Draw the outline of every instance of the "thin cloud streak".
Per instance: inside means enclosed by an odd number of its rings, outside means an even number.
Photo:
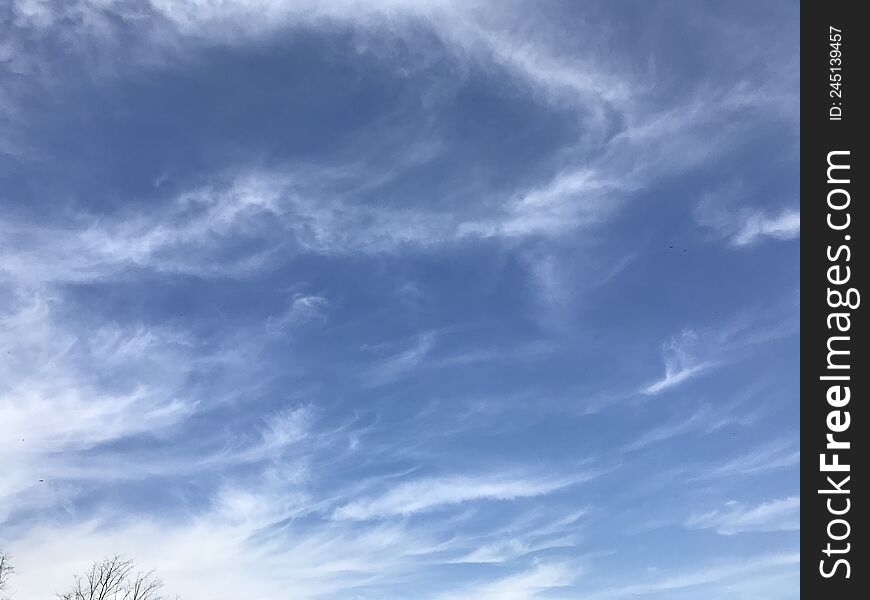
[[[454,476],[417,480],[401,483],[381,496],[361,499],[337,508],[334,514],[335,519],[367,520],[400,515],[411,515],[436,509],[440,507],[454,505],[472,501],[499,501],[535,497],[550,494],[582,481],[582,479],[526,479],[506,477],[486,477]]]
[[[800,530],[800,496],[791,496],[786,498],[768,501],[751,507],[739,502],[728,502],[723,509],[716,509],[700,514],[693,515],[686,521],[686,526],[693,529],[712,529],[723,535],[733,535],[745,532],[793,531]]]
[[[800,558],[798,553],[782,553],[758,556],[748,559],[737,560],[666,577],[652,582],[634,584],[591,592],[585,598],[592,600],[615,600],[651,594],[673,592],[690,588],[703,588],[736,578],[751,578],[760,576],[799,564]]]

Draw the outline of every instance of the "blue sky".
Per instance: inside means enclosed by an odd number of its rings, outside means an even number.
[[[782,599],[798,597],[799,36],[797,2],[548,2],[188,0],[42,2],[15,0],[0,7],[0,453],[0,548],[12,555],[17,571],[10,588],[17,598],[49,597],[93,559],[118,552],[159,571],[169,590],[187,599],[293,600]]]

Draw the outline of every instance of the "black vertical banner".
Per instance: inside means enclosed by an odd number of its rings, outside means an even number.
[[[859,16],[862,2],[812,1],[801,5],[801,456],[801,590],[807,599],[866,599],[870,568],[867,558],[866,510],[868,482],[867,459],[870,415],[866,409],[870,367],[860,350],[868,343],[863,293],[868,268],[864,237],[870,235],[867,192],[866,112],[870,107],[863,80],[870,65],[866,59],[867,22]]]

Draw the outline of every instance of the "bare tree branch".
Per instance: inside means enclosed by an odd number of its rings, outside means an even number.
[[[159,593],[163,586],[162,581],[155,576],[153,571],[143,573],[139,572],[133,573],[135,565],[133,561],[116,555],[93,564],[89,571],[83,576],[75,576],[75,585],[70,592],[58,595],[59,600],[165,600]]]
[[[6,589],[9,577],[14,571],[8,556],[4,553],[0,552],[0,593]]]

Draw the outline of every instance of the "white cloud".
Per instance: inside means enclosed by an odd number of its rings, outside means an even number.
[[[321,519],[325,507],[335,503],[334,499],[313,494],[306,478],[262,477],[253,484],[224,486],[215,493],[209,506],[190,514],[161,518],[101,511],[94,518],[32,523],[26,528],[8,528],[0,536],[0,543],[15,556],[16,572],[14,587],[34,596],[48,596],[68,586],[72,574],[83,570],[92,559],[118,553],[134,558],[141,569],[155,569],[166,583],[167,590],[187,598],[207,597],[214,600],[236,600],[241,589],[250,600],[271,600],[285,596],[289,588],[299,600],[348,597],[363,587],[407,589],[409,576],[428,567],[461,562],[475,548],[483,548],[496,533],[483,526],[478,534],[454,529],[466,519],[442,518],[436,522],[412,523],[400,518],[365,522],[352,519]],[[580,571],[551,565],[502,567],[505,577],[466,588],[458,584],[440,589],[461,588],[454,594],[442,598],[533,598],[546,589],[570,583]],[[417,491],[436,493],[438,502],[478,501],[496,497],[504,500],[542,493],[555,485],[519,481],[509,488],[468,491],[481,478],[461,480],[464,491],[456,492],[456,478],[422,481]],[[529,549],[555,547],[570,543],[559,538],[561,531],[573,527],[579,513],[549,524],[549,541],[528,542]],[[535,530],[521,521],[510,529]],[[76,553],[69,553],[69,540],[76,540]],[[355,502],[351,489],[342,500]],[[400,517],[394,506],[391,517]]]
[[[535,549],[522,540],[514,538],[484,545],[477,548],[468,554],[456,560],[457,563],[500,563],[529,553]]]
[[[702,567],[692,571],[670,575],[662,579],[641,583],[635,583],[592,592],[583,596],[589,600],[613,600],[634,598],[645,595],[671,593],[691,588],[697,588],[696,594],[703,597],[712,596],[719,587],[730,584],[734,579],[741,579],[748,582],[758,577],[766,577],[798,564],[800,560],[799,553],[783,553],[758,556]]]
[[[649,100],[644,80],[546,42],[554,36],[525,37],[524,17],[505,3],[384,1],[288,2],[269,0],[152,0],[154,15],[137,3],[108,0],[48,3],[15,0],[15,22],[31,35],[63,35],[65,55],[96,56],[110,73],[117,53],[98,51],[120,47],[116,21],[143,39],[123,38],[125,45],[148,48],[146,62],[155,63],[162,51],[183,62],[188,45],[243,44],[290,27],[355,28],[369,33],[361,46],[377,38],[407,37],[422,22],[439,38],[457,66],[502,70],[538,98],[572,108],[585,125],[583,137],[559,155],[546,174],[514,191],[473,190],[488,212],[470,210],[461,189],[443,205],[365,206],[344,190],[378,190],[400,170],[431,155],[401,161],[404,146],[381,164],[247,166],[212,175],[212,182],[122,214],[38,223],[4,219],[0,227],[0,279],[18,297],[35,299],[2,316],[0,347],[10,358],[0,368],[0,385],[10,393],[0,402],[0,460],[9,467],[0,486],[0,524],[13,509],[62,507],[83,479],[110,480],[132,470],[112,457],[82,455],[98,445],[165,434],[218,398],[189,387],[190,375],[219,372],[227,357],[181,331],[129,324],[90,327],[59,311],[66,283],[113,281],[142,269],[159,273],[242,278],[300,253],[344,255],[431,251],[484,240],[565,239],[606,220],[636,191],[667,174],[691,167],[734,141],[726,118],[736,110],[770,103],[730,88],[699,91],[684,105],[662,109]],[[254,461],[273,463],[246,476],[263,484],[227,485],[214,494],[212,508],[161,520],[114,513],[108,505],[91,522],[40,524],[26,532],[5,530],[0,538],[17,557],[17,586],[33,596],[51,596],[91,559],[119,552],[134,556],[144,568],[157,568],[171,589],[188,598],[232,599],[272,600],[291,592],[299,599],[352,594],[361,587],[408,578],[426,557],[434,563],[469,561],[500,563],[568,539],[531,540],[528,536],[446,542],[433,531],[392,523],[404,517],[466,504],[543,497],[579,482],[579,478],[510,475],[450,476],[403,481],[379,494],[317,497],[306,485],[311,436],[328,447],[333,438],[312,433],[312,410],[292,406],[263,420],[259,437],[212,451],[223,439],[199,449],[193,459],[137,463],[136,474],[171,475],[205,468],[231,479],[218,467]],[[526,600],[574,583],[581,571],[576,565],[544,562],[444,597]],[[665,350],[665,376],[645,389],[654,395],[696,376],[714,363],[684,338]],[[377,365],[372,381],[393,381],[425,363],[437,345],[436,334],[427,332]],[[326,299],[316,295],[299,295],[270,325],[276,331],[325,318]],[[748,243],[761,237],[790,235],[794,219],[764,216],[732,234]],[[39,73],[49,90],[53,73],[12,41],[0,50],[18,72]],[[563,293],[555,264],[544,259],[535,271],[544,293],[556,299]],[[245,348],[233,374],[233,393],[241,394],[253,367]],[[750,472],[760,466],[746,462],[723,466],[723,473]],[[680,432],[679,425],[652,433],[647,442]],[[468,354],[440,360],[442,364],[493,356]],[[3,111],[18,98],[0,91]],[[333,518],[313,524],[305,520],[324,514]],[[575,520],[553,525],[555,535]],[[301,457],[286,455],[301,444]],[[626,126],[610,140],[608,130]]]
[[[368,520],[403,515],[410,515],[471,501],[510,500],[547,495],[577,483],[580,479],[529,479],[492,475],[475,477],[463,476],[442,477],[414,480],[401,483],[379,496],[356,500],[337,508],[334,513],[335,519]]]
[[[699,478],[711,478],[752,475],[770,470],[779,469],[799,464],[800,460],[800,450],[796,447],[794,439],[785,439],[765,445],[745,454],[711,467],[705,467],[704,472]]]
[[[695,331],[686,330],[679,335],[673,338],[664,346],[664,354],[665,372],[662,378],[644,387],[642,391],[648,395],[655,395],[681,384],[690,379],[699,375],[710,368],[716,363],[712,360],[705,357],[709,350]]]
[[[693,515],[686,522],[686,527],[700,529],[712,529],[723,535],[731,535],[744,532],[786,531],[798,530],[800,526],[800,496],[792,496],[786,498],[764,502],[755,506],[750,506],[737,502],[729,502],[723,509],[715,509],[705,513]]]
[[[580,566],[568,563],[548,562],[542,562],[522,572],[514,574],[492,581],[470,586],[464,590],[443,594],[436,596],[436,600],[530,600],[535,598],[552,597],[553,590],[573,585],[582,576],[583,572]]]
[[[541,187],[532,189],[509,200],[495,217],[489,220],[464,222],[457,227],[459,235],[479,235],[485,238],[500,235],[510,238],[543,235],[556,236],[599,221],[616,206],[614,192],[621,188],[615,182],[601,181],[602,175],[598,170],[586,168],[575,171],[562,171]]]
[[[785,210],[775,216],[769,216],[759,212],[754,212],[747,216],[741,226],[731,238],[732,245],[740,246],[750,245],[766,237],[784,240],[789,240],[798,237],[800,233],[800,213],[796,210]]]
[[[757,421],[765,407],[757,402],[762,388],[751,386],[727,403],[714,405],[704,403],[696,409],[693,404],[690,411],[680,411],[679,416],[672,418],[641,433],[621,448],[620,452],[633,452],[657,443],[688,434],[700,435],[713,433],[727,426],[747,426]],[[746,405],[755,400],[751,409],[747,409]]]
[[[266,325],[267,330],[271,333],[278,334],[294,327],[313,322],[318,322],[322,323],[326,321],[326,315],[325,311],[330,304],[324,296],[314,295],[295,294],[288,309],[282,314],[268,319]]]
[[[250,341],[234,339],[230,330],[208,344],[175,327],[104,321],[96,326],[67,309],[60,294],[13,287],[7,294],[0,321],[0,389],[0,459],[5,469],[0,487],[0,524],[19,512],[66,505],[84,490],[115,481],[172,475],[231,460],[217,448],[224,434],[196,442],[169,462],[158,454],[131,457],[105,447],[145,437],[151,438],[156,446],[172,438],[189,418],[220,407],[248,393],[252,379],[260,381]],[[308,416],[304,409],[276,414],[267,424],[260,443],[238,449],[232,460],[260,460],[281,450],[300,435]],[[225,377],[232,377],[233,387],[225,386]]]
[[[281,452],[289,446],[307,439],[311,434],[313,416],[312,409],[306,406],[287,408],[270,415],[262,431],[262,441],[260,445],[254,447],[252,454],[256,456],[262,455],[263,458],[278,458]]]
[[[304,496],[283,495],[262,497],[246,491],[226,491],[213,511],[182,522],[169,523],[147,520],[96,520],[75,525],[32,528],[26,536],[6,545],[14,550],[16,564],[15,588],[27,591],[28,596],[47,597],[69,585],[73,573],[81,572],[92,558],[120,553],[134,558],[142,569],[155,569],[166,583],[167,590],[186,598],[237,599],[241,589],[250,600],[271,600],[285,596],[289,589],[300,600],[330,597],[351,591],[357,586],[389,582],[437,547],[424,535],[391,525],[382,525],[365,529],[322,526],[306,532],[293,526],[274,530],[270,529],[274,519],[293,515],[304,506]],[[76,540],[76,553],[69,552],[69,540]]]
[[[519,200],[503,199],[494,207],[495,218],[480,222],[460,205],[436,212],[424,207],[394,209],[351,202],[338,193],[341,182],[326,171],[314,174],[288,167],[281,171],[254,171],[234,177],[230,183],[204,186],[170,198],[155,209],[92,221],[82,219],[47,225],[9,220],[0,227],[6,242],[0,245],[0,273],[28,284],[114,279],[133,269],[149,269],[164,273],[188,273],[209,277],[241,277],[273,266],[297,254],[391,253],[406,248],[422,250],[440,248],[480,237],[557,236],[600,219],[603,213],[589,206],[590,200],[561,189],[531,190]],[[301,319],[303,309],[311,318],[325,303],[316,296],[296,298],[286,319]]]
[[[370,383],[374,385],[380,385],[392,382],[400,378],[419,366],[430,353],[435,346],[438,337],[436,331],[428,331],[420,334],[416,337],[412,346],[380,361],[369,373]]]
[[[587,41],[579,53],[575,43],[554,44],[549,31],[558,25],[538,20],[536,28],[522,27],[530,18],[509,3],[391,0],[385,2],[243,1],[154,0],[148,10],[134,9],[124,2],[81,0],[32,10],[29,3],[19,3],[19,19],[40,31],[63,24],[71,46],[92,44],[96,38],[113,44],[112,15],[139,26],[137,30],[150,47],[168,47],[175,62],[180,50],[209,40],[238,45],[267,38],[281,29],[297,27],[320,29],[350,28],[365,34],[365,48],[386,37],[402,39],[421,24],[441,40],[436,51],[447,53],[458,67],[505,70],[535,94],[568,107],[584,122],[584,136],[562,152],[547,174],[510,193],[459,189],[446,194],[459,200],[435,211],[422,206],[395,208],[363,206],[343,196],[347,189],[376,189],[405,166],[428,158],[430,153],[407,152],[407,143],[380,164],[281,166],[270,172],[249,167],[249,171],[214,174],[215,185],[188,191],[161,214],[129,215],[121,222],[75,223],[24,238],[18,252],[0,252],[6,270],[63,279],[103,276],[128,266],[211,275],[236,275],[270,264],[279,254],[301,250],[320,253],[394,252],[405,248],[430,249],[481,238],[514,239],[532,237],[559,238],[604,221],[635,191],[668,174],[684,170],[727,147],[741,123],[727,117],[750,106],[769,107],[768,89],[753,92],[744,81],[713,90],[700,85],[678,106],[662,107],[648,74],[622,69],[602,50],[605,34],[590,28],[573,37]],[[786,236],[794,229],[793,215],[753,218],[737,236],[741,244],[765,235]],[[473,192],[488,209],[485,215],[470,210],[462,195]],[[218,251],[243,239],[254,247],[229,256]],[[614,137],[608,134],[618,122],[622,127]],[[366,149],[379,144],[366,135]]]
[[[68,457],[108,442],[165,430],[189,417],[197,407],[197,400],[182,395],[184,377],[193,369],[204,366],[210,357],[195,358],[187,340],[171,331],[136,326],[124,327],[109,324],[93,329],[62,317],[53,298],[35,293],[29,296],[18,297],[9,310],[0,316],[0,352],[5,357],[0,368],[0,385],[5,390],[0,402],[0,460],[4,465],[3,483],[0,487],[0,523],[16,508],[28,508],[27,503],[14,501],[22,494],[41,488],[64,487],[62,462],[56,456]]]
[[[655,427],[642,434],[629,443],[624,446],[622,450],[626,452],[636,451],[655,443],[670,439],[709,425],[710,410],[706,408],[702,409],[691,414],[683,419]]]
[[[795,207],[785,207],[776,211],[743,205],[748,199],[748,194],[743,185],[734,183],[704,197],[694,211],[695,220],[701,226],[713,232],[719,237],[725,239],[732,246],[739,248],[750,246],[768,239],[787,240],[798,238],[800,234],[800,210]]]
[[[665,370],[665,375],[659,380],[649,385],[644,389],[644,393],[651,395],[655,395],[680,384],[698,375],[709,368],[712,364],[704,363],[688,366],[666,361]]]
[[[457,563],[484,564],[493,564],[504,563],[537,551],[575,546],[576,541],[573,535],[561,538],[549,539],[544,541],[532,542],[515,537],[481,545],[469,553],[453,561]]]
[[[792,314],[794,306],[787,306],[783,308],[756,310],[751,315],[744,313],[715,328],[686,329],[666,342],[662,349],[665,372],[661,378],[640,388],[639,392],[648,395],[657,395],[702,375],[713,369],[742,358],[754,347],[796,333],[798,326],[796,316]]]
[[[512,520],[504,526],[482,536],[460,536],[456,538],[457,546],[468,545],[470,550],[447,561],[451,563],[486,564],[504,564],[538,551],[575,548],[580,544],[579,532],[585,524],[583,517],[589,514],[589,509],[576,510],[559,516],[559,510],[551,507],[547,509],[537,509],[524,513],[520,518]]]
[[[0,245],[1,273],[21,284],[35,286],[53,283],[112,279],[131,269],[144,268],[167,273],[189,273],[230,276],[249,273],[264,265],[280,245],[278,238],[281,229],[275,226],[277,193],[273,182],[251,175],[224,188],[208,186],[178,196],[161,208],[99,220],[82,217],[75,220],[51,224],[40,224],[8,220],[1,229],[7,242]],[[245,240],[254,242],[254,248],[234,253],[231,246]]]

